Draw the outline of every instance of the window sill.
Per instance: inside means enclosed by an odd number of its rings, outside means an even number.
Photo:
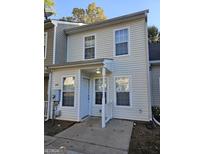
[[[128,54],[120,55],[115,55],[112,57],[126,57],[130,56],[129,52]]]
[[[131,105],[127,106],[117,105],[115,103],[114,107],[119,108],[128,108],[129,109],[133,107]]]

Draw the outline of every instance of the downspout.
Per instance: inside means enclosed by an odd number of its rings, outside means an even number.
[[[160,126],[160,122],[157,121],[154,117],[155,116],[152,117],[154,122]]]
[[[47,119],[46,117],[45,121],[49,120],[50,116],[50,112],[51,104],[50,106],[51,102],[51,90],[52,84],[51,86],[52,82],[52,72],[49,72],[49,81],[48,86],[49,84],[48,91],[48,104],[47,115]]]
[[[150,70],[149,59],[149,55],[148,40],[148,36],[147,21],[147,12],[145,12],[145,48],[147,52],[146,53],[147,69],[147,79],[148,85],[147,83],[148,93],[148,106],[149,116],[149,120],[152,121],[152,115],[151,100],[151,95],[150,80],[150,73],[149,68]]]
[[[54,24],[54,30],[53,43],[53,64],[55,64],[56,54],[56,32],[57,26],[57,22],[56,22],[52,20],[51,22]]]

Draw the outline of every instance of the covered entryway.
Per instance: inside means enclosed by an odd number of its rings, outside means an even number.
[[[113,96],[109,96],[110,91],[109,90],[109,80],[112,76],[112,59],[104,58],[98,59],[86,60],[71,62],[61,65],[54,65],[48,66],[48,69],[51,74],[52,78],[51,85],[53,94],[50,95],[54,98],[61,98],[57,100],[57,107],[51,109],[51,114],[53,118],[55,113],[59,113],[57,119],[62,120],[83,121],[85,117],[93,115],[93,116],[97,116],[101,117],[101,122],[103,129],[106,124],[112,117],[112,101],[109,100]],[[52,108],[54,100],[52,100],[48,103],[51,104],[51,108]],[[99,87],[96,89],[97,85]],[[98,85],[97,81],[98,79]]]
[[[111,101],[112,97],[110,94],[110,85],[109,81],[112,76],[112,72],[105,67],[103,66],[99,66],[97,67],[95,66],[91,68],[81,68],[81,90],[80,97],[81,95],[80,108],[81,115],[81,119],[85,117],[84,116],[88,115],[93,116],[97,116],[101,117],[102,123],[101,123],[103,128],[104,128],[106,124],[112,117],[112,105],[113,105]],[[87,87],[88,85],[88,81],[90,81],[89,84],[89,88]],[[88,112],[89,110],[89,114],[87,114]]]

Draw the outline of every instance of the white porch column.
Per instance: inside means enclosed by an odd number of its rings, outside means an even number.
[[[105,73],[106,75],[105,67],[103,67],[102,70],[102,79],[103,83],[102,88],[102,116],[101,114],[102,120],[102,128],[106,127],[105,126]]]

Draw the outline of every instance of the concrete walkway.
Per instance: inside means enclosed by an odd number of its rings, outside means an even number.
[[[130,139],[132,131],[133,124],[134,123],[130,121],[113,119],[107,124],[106,128],[101,128],[101,122],[100,118],[95,117],[91,117],[84,121],[85,122],[78,123],[69,128],[53,137],[45,136],[45,149],[58,149],[60,148],[65,150],[70,150],[69,153],[76,152],[79,154],[81,153],[86,154],[127,154],[128,152]]]

